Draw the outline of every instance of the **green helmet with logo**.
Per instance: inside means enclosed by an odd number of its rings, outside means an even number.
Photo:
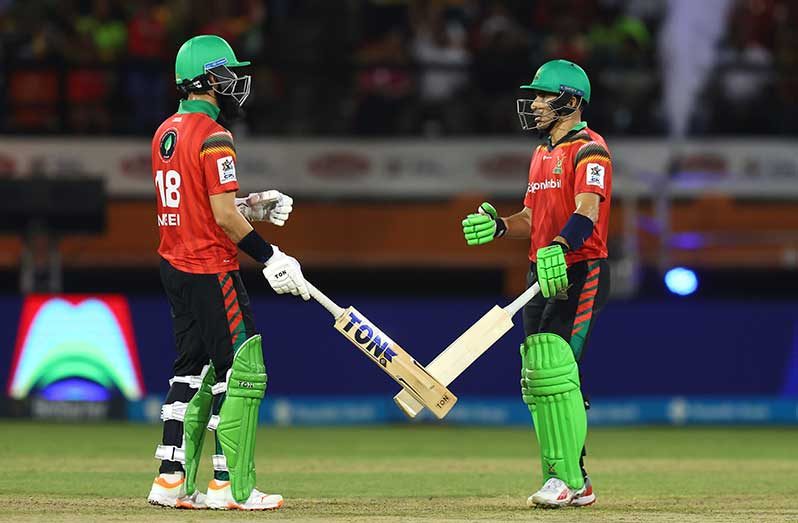
[[[232,48],[223,38],[215,35],[200,35],[190,39],[181,46],[177,54],[175,64],[175,80],[181,91],[190,92],[206,91],[211,88],[219,94],[231,96],[241,105],[249,94],[250,76],[238,76],[230,69],[250,65],[250,61],[238,61]],[[211,73],[216,79],[208,78],[207,73]]]
[[[192,38],[185,42],[178,51],[175,63],[175,71],[176,83],[180,84],[185,80],[192,80],[204,74],[209,70],[221,65],[229,67],[238,67],[250,65],[249,61],[239,62],[229,44],[221,37],[214,35],[201,35]]]
[[[567,60],[558,59],[547,62],[538,69],[531,84],[519,86],[523,89],[528,89],[557,94],[565,92],[582,98],[586,103],[590,103],[591,87],[587,74],[579,65]]]

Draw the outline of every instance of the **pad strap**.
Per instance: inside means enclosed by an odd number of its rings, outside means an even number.
[[[213,467],[215,471],[228,471],[227,462],[225,456],[222,454],[213,454],[212,457]]]
[[[183,383],[188,384],[189,387],[193,389],[199,389],[203,381],[204,375],[196,375],[194,376],[176,376],[172,377],[169,381],[170,387],[174,383]]]
[[[207,426],[208,430],[215,431],[218,427],[220,420],[220,416],[218,415],[212,415],[209,421]]]
[[[184,420],[187,404],[182,402],[173,402],[175,403],[161,405],[161,420],[166,421],[171,420],[182,421]]]
[[[171,461],[185,463],[185,452],[183,448],[170,445],[158,445],[156,449],[155,458],[164,461]]]
[[[213,385],[211,390],[213,395],[218,395],[227,391],[227,383],[225,382],[220,382]]]

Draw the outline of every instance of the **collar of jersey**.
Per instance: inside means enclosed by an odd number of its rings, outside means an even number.
[[[214,120],[216,120],[220,112],[220,108],[211,103],[203,100],[181,100],[179,105],[178,114],[193,113],[203,113],[205,114]]]
[[[556,144],[551,144],[551,135],[547,139],[547,147],[550,152],[553,148],[567,140],[575,134],[582,130],[586,128],[588,124],[586,121],[581,121],[572,127],[567,134],[560,139]]]

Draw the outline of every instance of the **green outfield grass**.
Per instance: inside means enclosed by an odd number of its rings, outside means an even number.
[[[580,509],[534,510],[525,507],[525,498],[540,485],[536,446],[531,431],[522,429],[404,426],[349,428],[264,428],[259,434],[257,454],[259,488],[283,494],[287,501],[283,509],[269,513],[188,512],[150,507],[145,499],[158,462],[151,457],[160,434],[158,426],[117,424],[54,424],[2,421],[0,425],[0,450],[3,473],[0,477],[0,521],[182,521],[227,520],[406,521],[702,521],[798,521],[798,430],[791,428],[639,428],[593,429],[588,437],[589,467],[599,501],[594,506]],[[210,476],[208,458],[200,474],[203,484]]]

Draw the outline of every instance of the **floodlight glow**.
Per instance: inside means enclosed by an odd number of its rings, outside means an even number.
[[[696,292],[698,285],[698,280],[695,272],[687,268],[681,267],[676,267],[667,271],[664,278],[665,283],[669,291],[680,296],[686,296]]]

